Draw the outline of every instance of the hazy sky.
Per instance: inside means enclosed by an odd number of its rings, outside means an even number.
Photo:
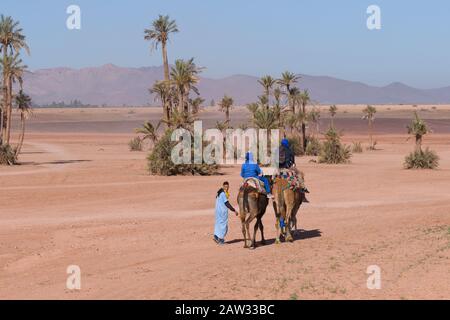
[[[413,0],[312,0],[308,1],[298,0],[130,0],[42,0],[38,1],[14,0],[1,0],[0,12],[19,20],[25,32],[32,51],[31,57],[24,59],[31,69],[65,66],[77,68],[113,63],[120,66],[135,67],[161,65],[161,51],[150,52],[149,43],[143,40],[143,31],[158,14],[168,14],[177,21],[181,33],[173,35],[168,48],[170,63],[177,59],[194,57],[198,64],[207,67],[204,74],[210,77],[220,77],[236,74],[249,74],[259,76],[267,73],[277,76],[284,70],[314,75],[326,75],[378,85],[385,85],[397,81],[421,88],[450,86],[450,0],[417,1]],[[66,25],[66,9],[71,3],[81,7],[81,30],[67,30]],[[366,10],[371,3],[381,7],[381,30],[369,31],[366,25],[367,15]]]

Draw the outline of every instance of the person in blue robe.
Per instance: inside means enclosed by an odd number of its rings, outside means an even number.
[[[215,220],[214,237],[213,239],[217,244],[222,245],[225,243],[225,237],[228,231],[228,210],[230,210],[236,214],[237,217],[238,213],[229,202],[229,183],[224,181],[222,188],[218,191],[216,196],[215,213]]]

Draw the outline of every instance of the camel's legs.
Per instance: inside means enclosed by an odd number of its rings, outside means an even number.
[[[256,214],[252,213],[250,213],[250,215],[247,219],[245,223],[246,230],[247,234],[247,238],[251,241],[250,226],[251,221],[256,217]],[[251,242],[250,246],[254,245]],[[246,244],[247,245],[247,241]],[[245,246],[247,247],[249,246]]]
[[[241,220],[242,230],[244,241],[244,248],[247,248],[247,240],[246,236],[245,221],[245,214],[243,218],[241,215]]]
[[[293,204],[294,200],[293,193],[290,192],[290,190],[286,190],[284,194],[285,195],[286,213],[285,230],[287,231],[285,232],[286,238],[285,236],[286,241],[292,242],[293,238],[291,234],[291,217],[293,209]],[[288,198],[293,198],[291,199]]]
[[[254,250],[256,247],[256,233],[259,227],[259,224],[260,220],[258,217],[257,220],[254,226],[252,243],[251,245]]]
[[[297,215],[299,210],[302,203],[302,195],[301,193],[297,191],[295,194],[295,204],[291,215],[292,225],[294,229],[295,233],[296,232],[298,231],[297,222]]]
[[[264,227],[262,222],[262,218],[260,218],[259,221],[259,227],[261,234],[261,244],[264,245],[266,244],[264,236]]]
[[[275,243],[278,244],[280,243],[280,236],[281,232],[280,227],[280,205],[279,207],[275,201],[273,202],[273,206],[276,218],[275,229],[276,227],[276,238]]]

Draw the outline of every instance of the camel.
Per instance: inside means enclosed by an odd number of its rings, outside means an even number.
[[[300,190],[293,190],[288,188],[288,180],[278,177],[274,180],[272,192],[274,196],[273,203],[274,210],[276,218],[276,244],[280,243],[280,236],[283,232],[283,231],[280,225],[280,218],[283,218],[285,222],[284,236],[286,241],[293,242],[291,231],[293,227],[297,231],[297,220],[296,216],[302,202],[303,196]]]
[[[260,230],[262,239],[260,244],[265,245],[264,230],[262,219],[263,215],[265,214],[268,203],[268,199],[265,194],[258,192],[258,190],[247,184],[244,184],[239,191],[237,201],[239,205],[239,209],[242,226],[242,231],[244,238],[244,248],[249,248],[256,249],[256,234],[258,227]],[[256,217],[256,222],[254,226],[253,239],[250,238],[250,224]],[[250,240],[250,246],[247,244]]]

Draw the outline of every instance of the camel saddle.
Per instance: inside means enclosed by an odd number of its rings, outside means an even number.
[[[265,190],[264,183],[262,181],[255,177],[252,177],[244,179],[242,186],[246,184],[251,187],[255,188],[259,193],[263,194],[267,194]]]
[[[274,175],[273,179],[279,178],[284,179],[288,181],[288,189],[294,190],[300,190],[305,188],[304,176],[303,172],[300,171],[295,168],[291,168],[287,169],[280,169],[280,171]]]

